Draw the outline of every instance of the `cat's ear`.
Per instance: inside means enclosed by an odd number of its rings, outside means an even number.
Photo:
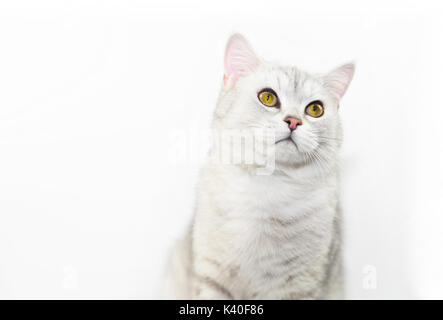
[[[338,101],[342,98],[346,91],[353,77],[355,71],[355,67],[354,63],[349,63],[333,70],[327,74],[323,78],[325,87],[330,91],[334,98]]]
[[[234,34],[229,39],[226,46],[224,62],[224,67],[225,71],[224,78],[224,86],[228,89],[234,86],[237,80],[253,72],[258,66],[260,62],[247,41],[241,34]]]

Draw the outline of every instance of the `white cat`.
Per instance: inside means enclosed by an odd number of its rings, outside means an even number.
[[[294,67],[281,66],[263,61],[256,56],[248,43],[241,35],[235,34],[229,40],[226,47],[224,82],[214,116],[213,126],[214,130],[253,129],[273,128],[275,135],[275,166],[271,174],[257,174],[256,165],[214,163],[209,161],[203,170],[197,193],[196,210],[192,225],[185,237],[176,245],[168,265],[164,290],[164,298],[177,299],[318,299],[343,297],[343,280],[341,270],[341,254],[340,213],[338,207],[338,153],[341,142],[341,128],[338,113],[338,104],[353,77],[354,64],[347,64],[326,74],[308,74]]]

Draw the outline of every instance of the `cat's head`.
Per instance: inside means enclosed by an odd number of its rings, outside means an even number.
[[[256,56],[248,42],[240,34],[234,34],[227,43],[225,55],[225,71],[223,85],[215,115],[215,124],[218,128],[227,129],[263,129],[267,128],[275,130],[276,143],[275,148],[276,162],[291,164],[297,164],[310,161],[315,162],[327,161],[328,156],[334,158],[340,145],[341,137],[340,121],[338,116],[339,102],[346,90],[354,74],[354,64],[346,64],[334,70],[324,74],[310,74],[293,67],[282,66],[263,61]]]

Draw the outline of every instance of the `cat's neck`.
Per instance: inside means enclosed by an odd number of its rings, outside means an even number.
[[[332,165],[328,168],[320,167],[315,163],[311,163],[299,165],[285,165],[276,163],[274,167],[265,169],[264,167],[249,166],[243,165],[238,165],[208,164],[206,169],[208,169],[224,180],[235,180],[235,184],[242,183],[262,184],[272,183],[279,181],[302,186],[310,186],[321,185],[332,179],[337,179],[338,168],[336,164]]]

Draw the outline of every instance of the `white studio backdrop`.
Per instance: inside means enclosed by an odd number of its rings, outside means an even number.
[[[196,133],[208,130],[222,77],[224,44],[231,33],[240,31],[249,39],[258,54],[266,59],[294,65],[311,72],[322,72],[353,59],[357,65],[356,75],[341,105],[345,135],[342,153],[342,199],[345,218],[346,273],[348,298],[443,298],[440,288],[443,284],[441,247],[443,176],[441,81],[442,62],[441,13],[438,2],[386,1],[359,3],[350,1],[257,2],[153,1],[1,1],[0,6],[0,298],[128,298],[141,299],[158,298],[161,276],[169,249],[187,225],[192,214],[195,186],[201,161],[192,147],[200,143]],[[171,153],[178,143],[170,138],[173,132],[183,132],[186,161],[173,161]]]

